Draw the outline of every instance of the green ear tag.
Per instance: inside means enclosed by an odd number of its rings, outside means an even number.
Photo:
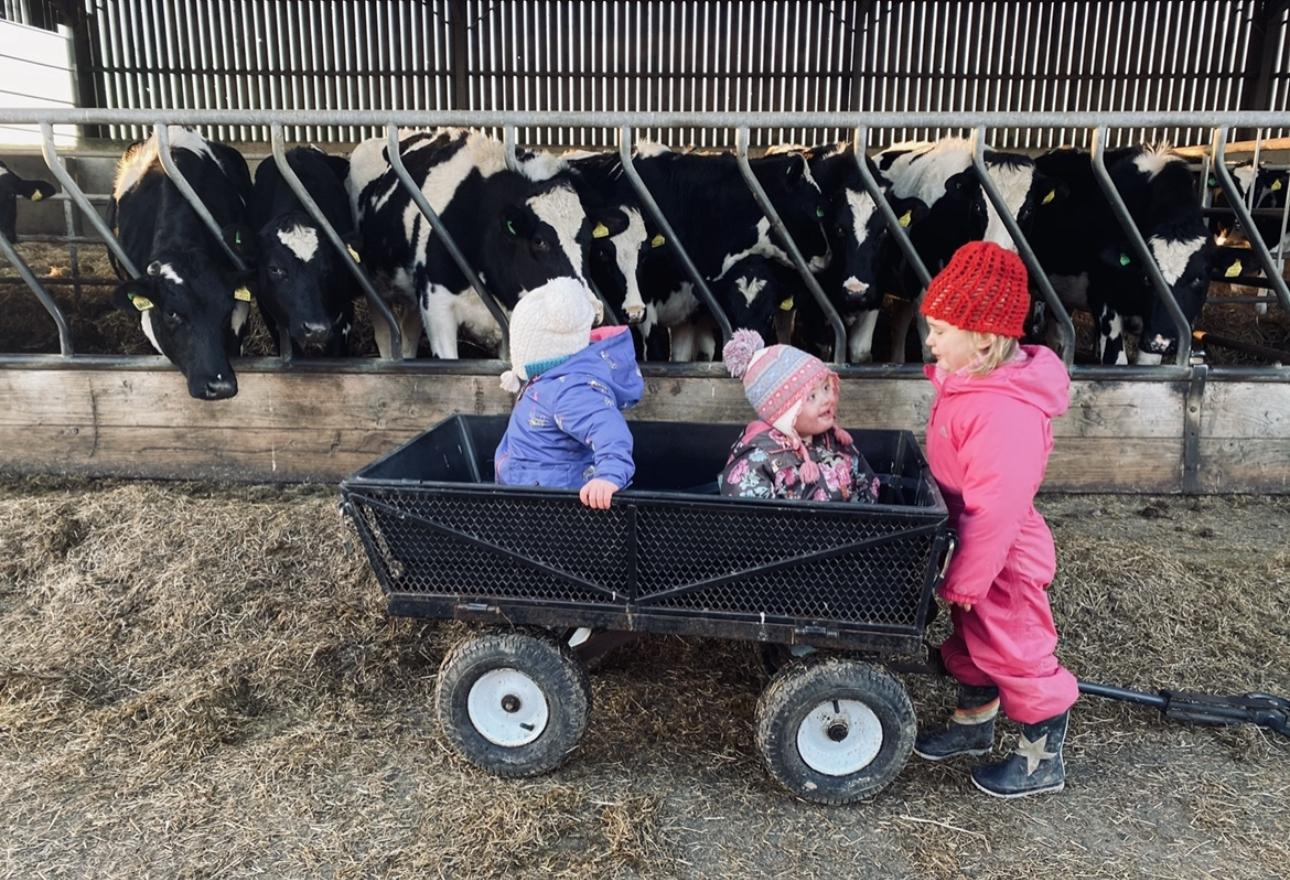
[[[242,244],[242,238],[240,230],[237,230],[234,237],[235,245],[240,247]]]
[[[1122,267],[1128,267],[1132,261],[1130,257],[1126,253],[1121,253],[1119,257],[1119,262]]]
[[[1211,174],[1208,178],[1208,186],[1213,187],[1217,186],[1217,181],[1215,176]]]
[[[505,227],[508,232],[511,236],[517,236],[518,234],[515,229],[511,220],[505,220]]]

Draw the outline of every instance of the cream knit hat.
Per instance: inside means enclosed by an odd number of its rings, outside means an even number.
[[[560,363],[587,346],[590,341],[590,331],[597,318],[597,309],[591,293],[579,280],[560,276],[522,296],[510,316],[510,355],[512,368],[501,375],[501,387],[513,393],[519,390],[521,383]]]

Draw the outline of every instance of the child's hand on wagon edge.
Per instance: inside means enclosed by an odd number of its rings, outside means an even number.
[[[597,478],[589,481],[581,488],[579,496],[582,503],[590,508],[603,510],[609,508],[612,495],[618,491],[619,487],[608,480]]]

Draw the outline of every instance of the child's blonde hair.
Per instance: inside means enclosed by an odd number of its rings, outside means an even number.
[[[1015,358],[1019,350],[1019,342],[1017,338],[986,332],[973,331],[973,340],[979,352],[978,356],[968,368],[968,373],[975,377],[982,377]]]

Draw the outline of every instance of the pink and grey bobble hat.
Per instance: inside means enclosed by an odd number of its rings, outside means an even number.
[[[794,426],[804,399],[821,380],[828,377],[837,378],[836,374],[818,358],[793,346],[779,344],[766,347],[761,335],[754,331],[740,328],[723,348],[723,361],[729,373],[736,378],[742,378],[746,396],[760,418],[794,442],[794,447],[803,459],[802,476],[809,483],[818,479],[818,469],[808,456]],[[835,429],[843,443],[850,442],[850,438],[840,429]]]
[[[502,373],[500,387],[513,393],[518,391],[522,383],[557,365],[590,344],[590,331],[598,316],[597,304],[589,290],[577,278],[561,277],[552,280],[523,295],[511,313],[509,338],[512,369]]]

